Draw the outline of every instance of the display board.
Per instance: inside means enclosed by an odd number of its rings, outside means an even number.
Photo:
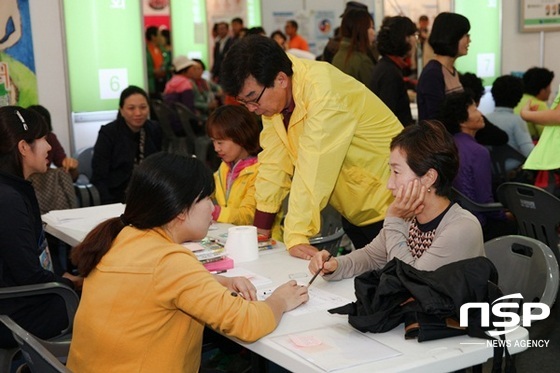
[[[334,36],[334,29],[340,25],[341,20],[340,16],[345,8],[345,1],[341,0],[287,0],[283,1],[263,0],[262,3],[263,25],[268,35],[278,29],[284,32],[284,27],[287,20],[292,19],[297,20],[299,27],[298,33],[307,40],[311,52],[317,55],[321,54],[330,37]],[[373,14],[373,8],[370,3],[369,10]],[[368,3],[368,1],[363,1],[363,3]]]
[[[560,2],[558,2],[547,0],[520,0],[520,19],[521,23],[520,26],[521,32],[557,31],[560,30]]]
[[[130,85],[135,85],[146,88],[146,70],[141,5],[139,1],[114,0],[64,0],[64,15],[66,34],[71,107],[72,112],[88,112],[118,109],[118,100],[123,89]]]

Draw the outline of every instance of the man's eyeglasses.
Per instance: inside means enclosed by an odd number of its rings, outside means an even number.
[[[258,96],[255,100],[252,100],[246,101],[239,98],[236,98],[236,101],[246,106],[250,105],[257,106],[259,105],[259,101],[264,93],[267,87],[265,86],[262,90]]]

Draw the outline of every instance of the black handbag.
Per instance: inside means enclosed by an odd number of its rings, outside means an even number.
[[[461,327],[459,322],[456,318],[451,316],[447,317],[440,317],[421,312],[410,312],[405,315],[405,339],[415,339],[420,342],[463,335],[467,334],[467,327]]]

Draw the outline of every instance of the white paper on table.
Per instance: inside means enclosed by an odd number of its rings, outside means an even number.
[[[99,206],[87,207],[77,209],[53,210],[43,215],[43,220],[54,225],[62,226],[70,224],[74,224],[82,222],[81,226],[89,226],[90,228],[110,218],[119,216],[124,212],[125,204],[115,204]]]
[[[342,306],[352,302],[351,300],[323,290],[316,287],[309,287],[308,291],[309,297],[309,301],[286,313],[295,316],[313,312],[320,311]],[[262,289],[257,291],[257,296],[258,300],[264,300],[273,292],[275,288],[268,289]]]
[[[255,287],[258,287],[272,283],[271,279],[260,275],[240,267],[236,267],[232,269],[228,269],[225,273],[221,273],[222,276],[229,277],[244,277],[251,281]]]
[[[379,342],[365,334],[361,333],[350,326],[337,324],[332,326],[293,333],[272,338],[272,341],[293,352],[307,361],[328,372],[331,372],[376,361],[395,357],[401,355],[402,353]],[[315,341],[321,341],[319,345],[303,347],[297,345],[292,341],[297,338],[302,340],[311,339]]]
[[[186,247],[188,249],[193,252],[200,251],[205,249],[205,247],[198,242],[197,242],[191,241],[193,242],[186,242],[182,243],[182,246]]]

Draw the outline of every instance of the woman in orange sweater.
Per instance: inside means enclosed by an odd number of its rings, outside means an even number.
[[[202,333],[205,325],[225,334],[247,341],[254,341],[274,330],[284,313],[308,300],[307,289],[291,281],[281,286],[264,302],[256,301],[256,290],[248,280],[242,277],[230,278],[210,274],[189,250],[179,244],[189,240],[200,240],[205,236],[210,225],[213,206],[209,197],[214,189],[212,174],[199,160],[165,153],[157,153],[149,157],[135,169],[127,192],[125,214],[99,224],[74,251],[71,256],[85,278],[81,302],[76,315],[68,366],[74,372],[197,372],[200,364]]]

